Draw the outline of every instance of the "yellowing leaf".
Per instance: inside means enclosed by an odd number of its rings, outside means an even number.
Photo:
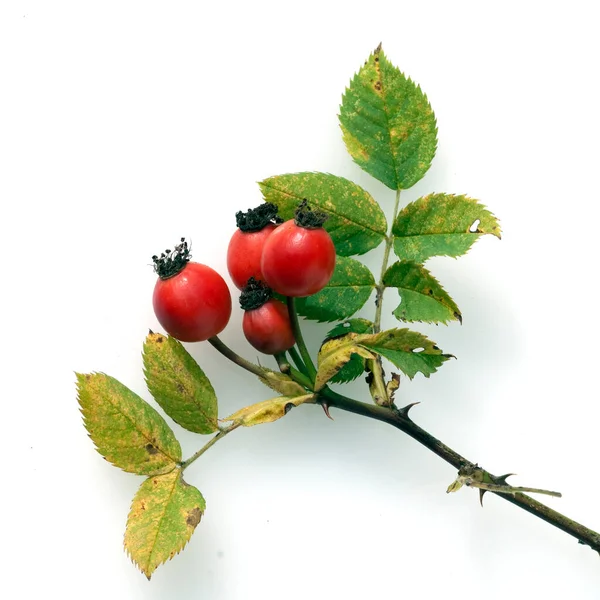
[[[162,334],[150,333],[145,340],[143,353],[144,369],[148,389],[161,408],[177,423],[186,429],[196,433],[209,434],[218,430],[218,414],[217,399],[212,385],[198,364],[177,339]]]
[[[161,415],[147,403],[117,380],[107,375],[99,374],[77,374],[78,398],[86,428],[99,453],[116,466],[128,472],[144,475],[164,473],[172,470],[181,459],[181,447],[171,430]]]
[[[182,479],[182,471],[178,467],[168,474],[152,477],[143,482],[134,498],[127,521],[124,543],[126,551],[149,580],[156,568],[179,553],[187,543],[199,522],[205,510],[205,502],[201,493]]]
[[[330,380],[349,362],[354,354],[366,359],[374,359],[375,355],[359,345],[361,338],[366,336],[353,333],[346,335],[347,336],[332,339],[324,343],[319,351],[318,360],[318,370],[315,385],[315,391],[321,390],[329,380]]]
[[[259,378],[261,382],[275,391],[280,393],[284,396],[296,396],[303,395],[305,391],[304,387],[294,381],[287,375],[266,369],[264,376]]]
[[[260,402],[243,408],[223,420],[226,421],[233,421],[235,424],[247,427],[275,421],[283,417],[293,408],[305,403],[315,403],[315,394],[306,394],[301,396],[284,396]]]

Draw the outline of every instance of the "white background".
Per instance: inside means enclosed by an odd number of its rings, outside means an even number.
[[[439,122],[439,149],[429,174],[402,197],[405,203],[431,191],[466,193],[483,201],[502,220],[503,240],[483,239],[462,259],[434,259],[428,264],[463,310],[464,325],[418,327],[456,357],[429,380],[403,381],[400,402],[420,401],[413,419],[458,451],[496,473],[517,471],[513,483],[562,490],[549,505],[600,531],[598,463],[598,231],[599,95],[597,85],[599,46],[593,2],[301,2],[2,2],[0,13],[0,238],[4,255],[0,300],[2,318],[2,526],[0,596],[7,598],[66,597],[148,599],[402,598],[556,598],[597,599],[600,592],[599,555],[552,527],[490,494],[481,510],[474,490],[445,494],[455,470],[391,427],[335,411],[333,423],[318,408],[302,407],[275,424],[234,432],[186,472],[207,499],[207,511],[188,548],[147,582],[121,550],[125,518],[141,478],[120,472],[101,459],[86,436],[76,404],[73,371],[102,371],[113,375],[150,401],[141,372],[141,345],[148,328],[159,329],[150,305],[154,280],[149,257],[184,236],[192,239],[196,259],[225,273],[225,251],[237,211],[260,203],[257,181],[275,174],[307,170],[325,171],[354,179],[390,210],[394,194],[360,170],[345,153],[336,116],[344,85],[381,40],[388,57],[426,90]],[[268,396],[269,391],[202,343],[190,348],[218,390],[221,416]],[[250,359],[256,356],[240,334],[238,305],[222,339]],[[203,443],[202,438],[175,428],[187,456]],[[307,338],[314,349],[327,327],[308,324]],[[393,326],[393,292],[385,303],[386,326]],[[348,393],[367,399],[360,381]],[[364,260],[376,268],[380,248]]]

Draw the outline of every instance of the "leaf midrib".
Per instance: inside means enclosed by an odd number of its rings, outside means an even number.
[[[409,235],[397,234],[393,232],[394,238],[402,239],[417,237],[435,236],[448,235],[462,235],[477,236],[486,235],[486,232],[473,232],[467,231],[465,232],[445,232],[425,233],[407,234]],[[490,232],[488,234],[496,235]]]
[[[318,206],[323,210],[338,217],[338,218],[343,219],[353,224],[358,227],[371,231],[376,234],[382,238],[386,237],[385,236],[385,230],[382,232],[371,227],[358,222],[351,219],[346,215],[342,215],[335,211],[324,207]],[[268,188],[278,192],[288,197],[301,200],[303,199],[303,197],[297,196],[288,192],[267,184],[263,182],[262,185],[266,188]]]
[[[148,436],[139,428],[134,420],[130,416],[126,414],[120,409],[119,405],[114,403],[110,400],[107,401],[126,419],[130,422],[135,430],[155,448],[164,456],[174,463],[174,465],[177,464],[178,460],[168,454],[161,448],[155,445],[155,440]],[[156,414],[160,417],[158,413]]]
[[[327,289],[338,288],[345,288],[343,287],[352,288],[369,288],[373,289],[377,286],[374,282],[373,284],[350,284],[332,285],[328,285],[320,291],[326,291]]]
[[[386,124],[386,131],[390,153],[393,161],[395,188],[399,190],[400,183],[398,159],[397,159],[392,142],[390,126],[390,119],[388,114],[386,90],[387,85],[384,85],[381,69],[381,52],[378,52],[379,61],[374,61],[381,85],[381,94]]]
[[[146,567],[146,571],[148,571],[151,561],[152,556],[155,550],[157,541],[161,526],[172,498],[180,476],[181,476],[181,470],[177,475],[174,480],[173,486],[169,495],[168,501],[162,504],[164,509],[157,526],[155,538],[150,551],[148,558],[148,563]]]
[[[211,432],[211,433],[217,430],[218,426],[218,417],[213,418],[208,415],[196,398],[196,394],[191,394],[191,401],[186,403],[185,401],[180,402],[177,395],[173,396],[168,396],[172,407],[180,407],[175,409],[176,413],[186,412],[191,415],[192,419],[194,415],[194,409],[204,418],[206,422],[215,427]],[[152,386],[154,391],[151,388],[148,378],[148,374],[146,371],[145,376],[147,386],[151,394],[166,412],[167,412],[157,398],[158,395],[165,399],[165,394],[158,394],[157,385]],[[172,380],[165,376],[159,380],[163,382],[171,383]],[[186,410],[184,406],[190,406],[194,408]],[[191,423],[192,425],[196,425],[196,423]],[[175,401],[172,400],[174,396]]]

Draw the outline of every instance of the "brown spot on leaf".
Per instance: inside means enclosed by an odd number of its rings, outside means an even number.
[[[201,519],[202,513],[198,507],[194,507],[188,514],[186,519],[186,523],[190,526],[194,528],[197,526]]]
[[[381,91],[382,87],[381,81],[377,81],[374,85],[375,90],[380,91]]]
[[[294,404],[290,402],[291,403],[287,403],[284,408],[284,413],[287,414],[293,407],[294,409]]]
[[[145,446],[145,448],[148,453],[149,454],[154,455],[158,453],[158,450],[153,444],[149,443]]]
[[[163,336],[159,336],[156,338],[156,342],[158,343],[162,343],[164,341],[164,337]]]
[[[178,382],[176,387],[179,394],[183,394],[185,390],[184,386],[179,382]]]

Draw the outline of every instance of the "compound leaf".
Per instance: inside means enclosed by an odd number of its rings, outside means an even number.
[[[499,223],[495,216],[476,200],[463,195],[437,193],[423,197],[413,202],[400,211],[393,225],[394,245],[395,252],[400,259],[422,263],[432,256],[446,256],[457,257],[466,253],[477,239],[486,233],[501,238],[501,233]]]
[[[413,322],[418,321],[432,323],[446,323],[450,320],[463,320],[456,304],[430,272],[421,265],[407,261],[400,261],[390,266],[384,275],[383,283],[388,287],[397,288],[400,296],[401,303],[393,312],[397,319],[401,321]]]
[[[205,511],[205,501],[199,490],[183,481],[181,469],[177,468],[167,474],[152,477],[143,482],[135,496],[128,516],[124,541],[125,550],[149,580],[156,568],[179,553],[186,545]]]
[[[346,147],[353,159],[360,167],[393,190],[410,188],[423,177],[429,168],[436,151],[437,141],[437,130],[435,117],[427,98],[420,88],[389,62],[379,46],[370,56],[364,65],[352,80],[343,97],[339,118]]]
[[[259,183],[265,201],[278,205],[280,215],[285,219],[293,218],[296,208],[303,199],[307,199],[310,207],[325,212],[329,217],[324,226],[331,236],[339,256],[348,256],[362,254],[378,246],[387,234],[387,221],[381,208],[368,192],[349,180],[326,173],[302,172],[271,177]]]
[[[84,424],[99,453],[111,463],[125,471],[142,475],[152,475],[171,471],[181,459],[181,448],[172,431],[159,413],[142,399],[117,380],[102,373],[77,375],[78,399],[84,419]]]
[[[359,310],[367,301],[375,287],[375,280],[370,270],[364,265],[355,259],[337,256],[334,274],[327,286],[314,295],[296,300],[296,306],[299,314],[309,319],[321,322],[328,322],[345,319]]]
[[[148,388],[155,400],[172,419],[187,430],[202,434],[209,434],[218,430],[218,410],[216,394],[209,380],[197,363],[178,340],[169,336],[150,332],[146,339],[143,350],[144,371]]]

